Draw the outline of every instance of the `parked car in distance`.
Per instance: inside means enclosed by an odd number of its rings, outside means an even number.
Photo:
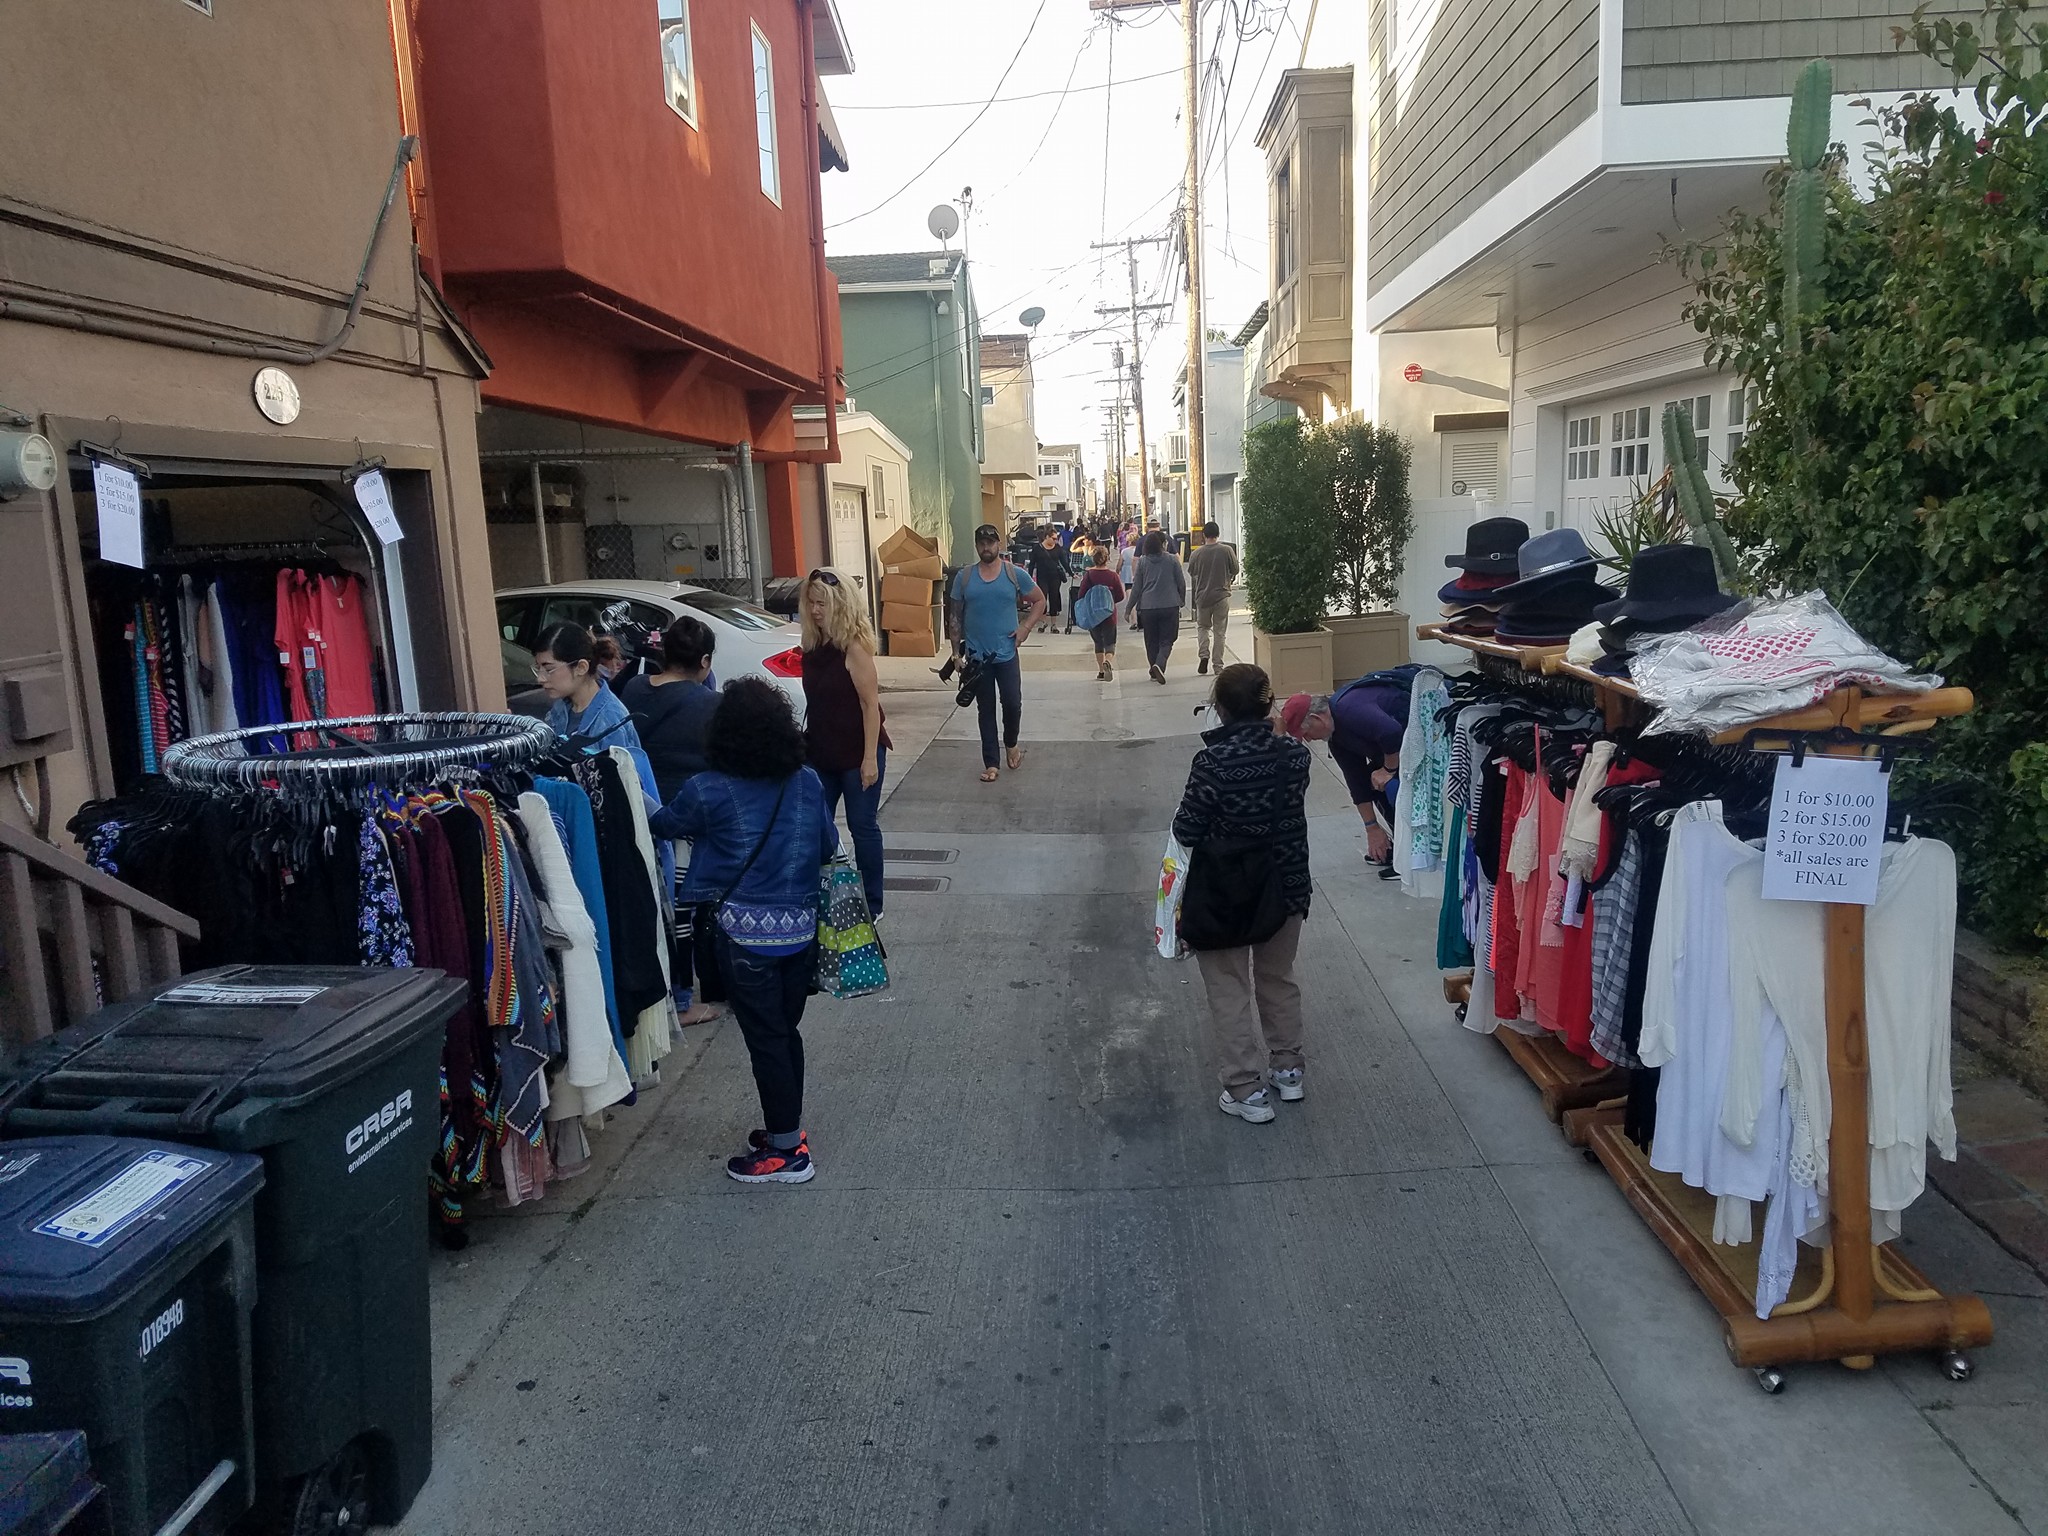
[[[800,625],[738,596],[683,583],[617,579],[607,579],[501,590],[495,595],[508,704],[517,713],[544,718],[549,702],[533,675],[534,648],[541,634],[556,624],[572,622],[594,630],[608,628],[603,616],[623,608],[629,637],[621,637],[630,657],[639,634],[659,635],[674,619],[687,615],[701,620],[714,634],[713,676],[721,682],[747,675],[762,677],[784,691],[800,721],[805,711],[801,679]]]

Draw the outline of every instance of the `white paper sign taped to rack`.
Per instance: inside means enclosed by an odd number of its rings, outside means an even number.
[[[1888,778],[1876,760],[1807,755],[1801,762],[1781,757],[1776,769],[1762,885],[1763,898],[1869,905],[1876,899],[1888,800]]]
[[[142,512],[139,481],[135,473],[121,465],[94,458],[92,468],[99,537],[99,555],[102,560],[138,568],[144,567]]]
[[[354,494],[366,518],[382,543],[388,546],[401,540],[404,536],[391,501],[387,480],[382,470],[370,469],[358,476],[354,483]]]

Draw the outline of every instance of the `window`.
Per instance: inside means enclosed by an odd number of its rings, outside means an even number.
[[[1292,163],[1290,158],[1277,169],[1274,183],[1275,217],[1274,251],[1275,284],[1284,283],[1293,275],[1295,248],[1295,219],[1292,186]]]
[[[1746,434],[1749,422],[1754,413],[1753,391],[1746,387],[1738,387],[1729,391],[1726,445],[1726,460],[1732,462]]]
[[[777,162],[771,49],[767,40],[756,24],[752,29],[753,86],[761,187],[765,195],[780,206],[779,168]]]
[[[995,402],[996,391],[995,386],[985,384],[980,387],[980,396],[983,406],[992,406]]]
[[[872,489],[871,497],[873,513],[880,514],[886,512],[887,508],[885,472],[883,466],[877,465],[871,469]]]
[[[1711,425],[1711,395],[1702,395],[1666,402],[1666,411],[1675,405],[1695,431],[1697,456],[1702,467],[1709,463],[1709,441],[1708,432]]]
[[[1600,454],[1600,418],[1596,415],[1567,421],[1567,480],[1593,479],[1599,476]]]
[[[1610,458],[1612,477],[1646,476],[1650,473],[1651,455],[1649,440],[1652,410],[1646,406],[1612,413],[1612,446]]]
[[[763,632],[782,628],[788,621],[780,616],[738,597],[708,589],[686,588],[676,593],[676,600],[687,607],[740,630]]]
[[[694,127],[697,123],[694,65],[688,0],[656,0],[665,97],[672,109]]]

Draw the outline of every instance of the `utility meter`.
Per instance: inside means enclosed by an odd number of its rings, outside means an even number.
[[[0,496],[26,491],[47,491],[55,485],[57,476],[57,456],[49,440],[40,434],[20,429],[0,429]]]

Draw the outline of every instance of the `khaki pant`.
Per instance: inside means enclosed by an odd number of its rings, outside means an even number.
[[[1221,1085],[1239,1100],[1266,1082],[1266,1069],[1289,1070],[1303,1066],[1301,990],[1293,972],[1304,919],[1291,915],[1272,939],[1258,946],[1196,953],[1209,1001],[1212,1049]]]
[[[1207,660],[1212,658],[1219,668],[1225,663],[1225,636],[1230,608],[1230,598],[1226,596],[1206,603],[1197,604],[1194,609],[1199,659]]]

